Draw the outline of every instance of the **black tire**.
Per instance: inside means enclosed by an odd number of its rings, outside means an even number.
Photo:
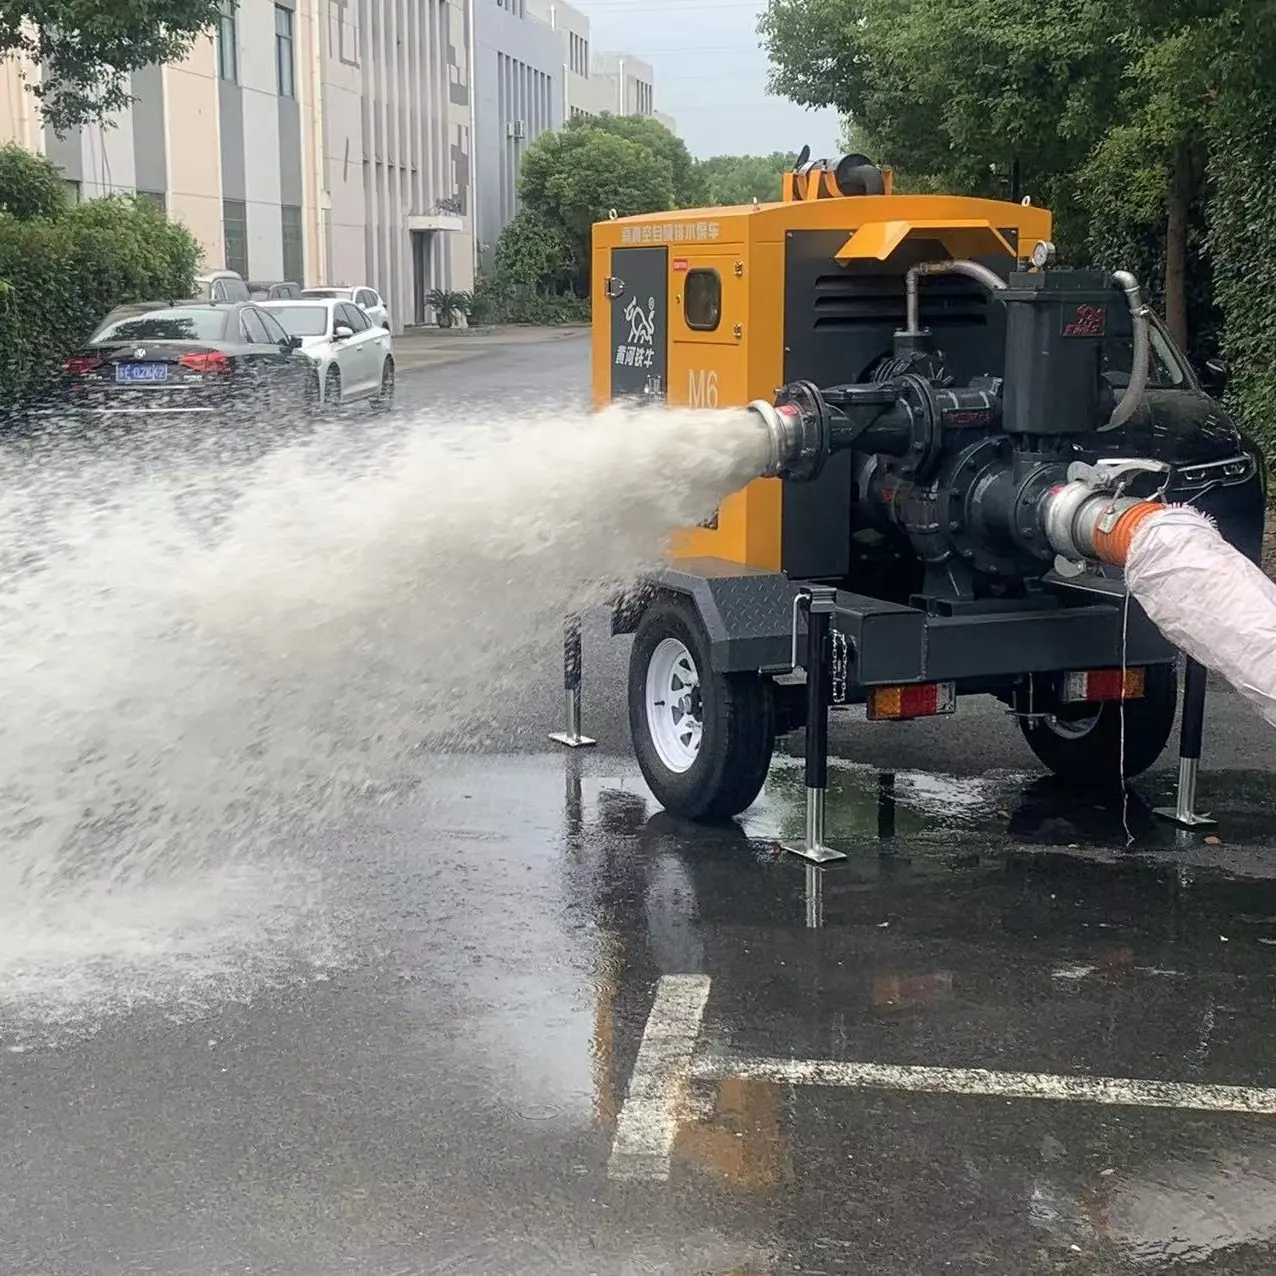
[[[631,738],[641,773],[658,801],[671,814],[702,823],[716,823],[731,819],[752,805],[760,793],[770,768],[775,736],[775,709],[772,685],[757,674],[710,674],[709,643],[693,604],[683,597],[659,599],[644,613],[636,632],[629,665],[628,695]],[[682,644],[693,663],[699,683],[698,694],[693,697],[701,726],[700,745],[690,765],[679,771],[665,762],[655,741],[648,710],[647,679],[652,660],[667,638]]]
[[[326,372],[324,380],[324,405],[327,410],[332,411],[340,407],[342,391],[341,378],[339,370],[330,365]]]
[[[1109,701],[1099,706],[1097,714],[1087,706],[1076,706],[1074,710],[1055,718],[1018,720],[1026,741],[1040,761],[1057,776],[1071,782],[1094,782],[1114,779],[1121,773],[1121,704]],[[1148,770],[1161,755],[1173,731],[1178,699],[1178,679],[1175,665],[1155,665],[1146,668],[1144,698],[1125,702],[1123,779],[1134,778]]]
[[[393,407],[395,392],[395,366],[392,358],[387,357],[384,361],[380,387],[372,402],[373,411],[379,413],[389,412]]]

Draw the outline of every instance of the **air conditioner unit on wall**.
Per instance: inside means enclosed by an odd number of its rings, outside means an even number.
[[[507,125],[507,137],[520,139],[525,138],[525,122],[521,120],[510,121]]]

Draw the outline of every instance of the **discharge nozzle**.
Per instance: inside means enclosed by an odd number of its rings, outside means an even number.
[[[897,454],[908,449],[912,436],[910,426],[912,417],[901,401],[901,386],[891,383],[844,386],[822,391],[811,382],[797,381],[780,388],[774,404],[758,399],[747,405],[766,431],[769,457],[763,475],[806,483],[818,477],[830,457],[854,446]]]

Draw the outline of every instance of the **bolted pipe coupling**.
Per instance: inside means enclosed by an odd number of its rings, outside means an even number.
[[[758,417],[766,430],[768,439],[768,465],[762,476],[778,477],[801,482],[810,481],[821,472],[833,448],[829,409],[817,387],[808,382],[796,382],[782,388],[777,396],[778,402],[774,405],[763,400],[754,400],[747,409]]]

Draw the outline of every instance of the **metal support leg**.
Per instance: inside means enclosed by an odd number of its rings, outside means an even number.
[[[582,647],[579,616],[567,617],[564,629],[564,673],[566,728],[564,732],[550,734],[550,739],[571,748],[585,747],[595,745],[596,741],[581,734],[581,718]]]
[[[824,841],[825,805],[828,769],[828,739],[830,630],[834,591],[826,588],[811,589],[807,608],[808,626],[805,663],[807,696],[807,717],[805,739],[806,824],[804,844],[786,846],[786,850],[812,863],[821,864],[845,859],[846,855],[827,846]]]
[[[824,928],[824,905],[823,882],[825,869],[817,865],[808,863],[804,868],[805,880],[806,927],[811,929]]]
[[[1178,786],[1175,807],[1155,808],[1156,814],[1184,828],[1216,827],[1217,821],[1207,814],[1198,814],[1195,810],[1197,781],[1202,748],[1207,669],[1188,656],[1185,665]]]

